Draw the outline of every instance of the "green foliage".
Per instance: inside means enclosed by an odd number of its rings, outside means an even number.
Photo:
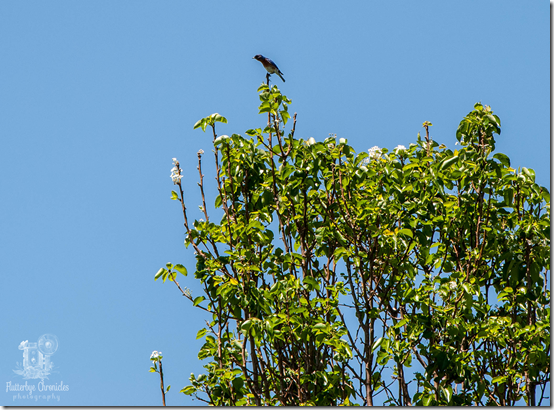
[[[171,196],[182,202],[187,234],[185,245],[194,247],[197,263],[194,277],[204,286],[204,295],[195,298],[183,291],[195,306],[211,313],[211,322],[196,335],[206,340],[197,357],[208,360],[205,374],[190,377],[191,384],[180,391],[215,405],[325,405],[372,404],[378,394],[382,404],[409,405],[512,405],[524,399],[530,404],[539,404],[538,393],[550,379],[550,290],[547,282],[550,270],[550,193],[536,183],[533,169],[514,170],[507,155],[495,152],[495,135],[500,134],[500,119],[479,102],[460,124],[456,136],[462,148],[454,151],[429,139],[390,151],[385,148],[358,153],[344,141],[331,136],[322,142],[295,138],[296,115],[291,130],[285,131],[291,102],[274,86],[261,85],[259,114],[268,115],[267,127],[248,130],[246,136],[216,136],[215,123],[228,121],[216,113],[197,122],[194,128],[213,127],[218,193],[214,203],[224,216],[217,222],[207,218],[199,154],[200,186],[207,220],[188,223],[183,192]],[[155,275],[176,282],[175,270],[187,275],[184,266],[169,264]]]
[[[197,128],[201,128],[204,132],[208,126],[214,127],[216,122],[227,123],[227,119],[219,114],[215,113],[211,115],[198,121],[195,124],[193,128],[195,129]]]

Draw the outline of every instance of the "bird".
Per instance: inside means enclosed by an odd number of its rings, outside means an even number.
[[[284,83],[285,81],[284,77],[283,79],[283,74],[272,60],[259,54],[253,57],[253,59],[255,59],[263,64],[264,68],[266,69],[269,74],[276,74],[281,78]]]

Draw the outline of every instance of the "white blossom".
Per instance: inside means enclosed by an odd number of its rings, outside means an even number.
[[[308,146],[309,145],[312,145],[316,143],[315,139],[312,137],[306,142]]]
[[[158,359],[158,358],[161,354],[161,352],[155,351],[153,351],[150,357],[152,359]]]
[[[171,174],[170,176],[174,184],[175,185],[181,184],[180,183],[180,182],[183,176],[179,174]]]
[[[398,152],[399,151],[405,151],[406,149],[407,148],[403,145],[398,145],[394,150]]]
[[[179,167],[176,164],[171,170],[171,174],[170,176],[173,181],[174,184],[179,184],[181,179],[183,176],[181,175]],[[177,164],[179,163],[175,160],[174,163]]]
[[[346,139],[344,138],[340,138],[339,141],[340,144],[346,144]]]
[[[198,152],[198,155],[203,155],[204,154],[204,150],[202,149],[201,148]]]
[[[455,288],[456,290],[457,285],[455,281],[450,281],[449,284],[450,289],[454,290]]]
[[[381,149],[377,146],[371,147],[373,148],[368,149],[370,159],[378,159],[381,155]]]

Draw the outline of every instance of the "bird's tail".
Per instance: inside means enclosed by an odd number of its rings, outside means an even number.
[[[285,81],[285,80],[282,75],[282,73],[278,72],[277,71],[277,75],[281,78],[284,83]]]

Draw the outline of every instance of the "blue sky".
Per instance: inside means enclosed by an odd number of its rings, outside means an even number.
[[[0,136],[0,251],[2,330],[0,341],[0,382],[25,383],[12,372],[22,360],[21,341],[35,342],[43,334],[55,334],[60,345],[52,358],[57,370],[45,383],[70,385],[70,391],[60,393],[59,405],[161,405],[158,377],[148,372],[152,350],[163,351],[166,383],[173,387],[167,398],[168,405],[200,404],[178,393],[192,373],[203,370],[196,356],[201,342],[194,340],[205,319],[170,283],[153,282],[154,273],[168,261],[194,268],[193,250],[183,247],[184,231],[178,203],[170,200],[172,157],[178,157],[186,173],[185,189],[192,218],[200,218],[196,163],[197,150],[212,151],[211,137],[191,128],[197,120],[217,111],[230,121],[218,128],[220,134],[240,133],[264,125],[264,117],[257,114],[257,88],[265,78],[265,69],[251,57],[260,53],[275,60],[287,81],[273,80],[293,102],[289,110],[298,112],[297,137],[321,140],[335,133],[360,152],[376,145],[389,148],[414,142],[423,122],[432,121],[431,136],[454,149],[456,126],[478,101],[491,106],[502,121],[502,134],[497,139],[497,150],[510,156],[513,168],[524,166],[535,169],[539,185],[550,186],[550,4],[546,1],[351,1],[210,2],[190,1],[5,1],[0,2]],[[53,402],[17,398],[2,389],[0,405],[45,405]],[[205,160],[205,183],[213,185],[213,166]],[[200,290],[191,276],[180,281],[198,295]],[[208,202],[214,203],[213,187],[207,190]]]

